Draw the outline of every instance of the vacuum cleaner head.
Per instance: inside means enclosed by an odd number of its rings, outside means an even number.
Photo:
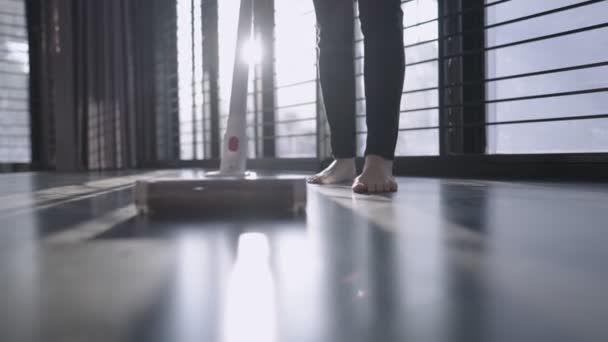
[[[304,177],[295,175],[273,176],[258,176],[251,173],[246,176],[237,177],[218,176],[214,177],[202,176],[179,177],[150,179],[138,181],[135,186],[135,203],[140,213],[151,215],[164,216],[211,217],[275,216],[296,215],[304,213],[306,204],[306,182]]]

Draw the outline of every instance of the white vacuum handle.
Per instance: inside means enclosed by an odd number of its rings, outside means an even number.
[[[254,0],[241,0],[238,26],[236,47],[230,103],[229,113],[226,131],[223,140],[223,152],[220,167],[220,174],[225,175],[244,175],[246,170],[246,165],[248,150],[248,141],[246,133],[247,92],[248,88],[249,63],[242,58],[242,50],[247,42],[252,38],[253,10],[253,4]]]

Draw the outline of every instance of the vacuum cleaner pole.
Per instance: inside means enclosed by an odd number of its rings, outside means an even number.
[[[253,12],[254,0],[241,0],[237,34],[237,40],[235,54],[231,93],[229,113],[226,131],[223,140],[222,156],[219,175],[238,176],[244,176],[246,173],[246,167],[248,148],[248,141],[246,133],[246,125],[247,97],[249,70],[249,62],[243,58],[243,49],[248,41],[252,38]]]

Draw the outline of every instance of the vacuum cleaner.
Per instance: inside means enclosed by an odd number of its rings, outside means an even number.
[[[222,156],[219,171],[209,172],[190,173],[186,176],[153,178],[136,182],[134,196],[136,206],[141,214],[175,215],[192,214],[203,216],[229,215],[234,216],[269,213],[278,214],[284,213],[299,214],[304,212],[306,203],[306,181],[304,176],[292,175],[267,175],[257,174],[246,169],[248,145],[246,130],[247,91],[249,72],[249,63],[241,59],[239,52],[252,37],[253,13],[254,0],[241,0],[237,36],[237,47],[235,57],[229,114],[226,131],[223,139]]]

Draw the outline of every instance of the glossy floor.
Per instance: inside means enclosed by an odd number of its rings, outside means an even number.
[[[155,220],[137,216],[132,206],[131,184],[136,178],[156,175],[110,174],[89,175],[27,174],[0,175],[0,341],[177,341],[246,342],[435,341],[608,341],[608,185],[592,184],[472,181],[413,178],[399,178],[400,192],[390,196],[353,195],[346,186],[309,187],[306,217],[250,220]]]

